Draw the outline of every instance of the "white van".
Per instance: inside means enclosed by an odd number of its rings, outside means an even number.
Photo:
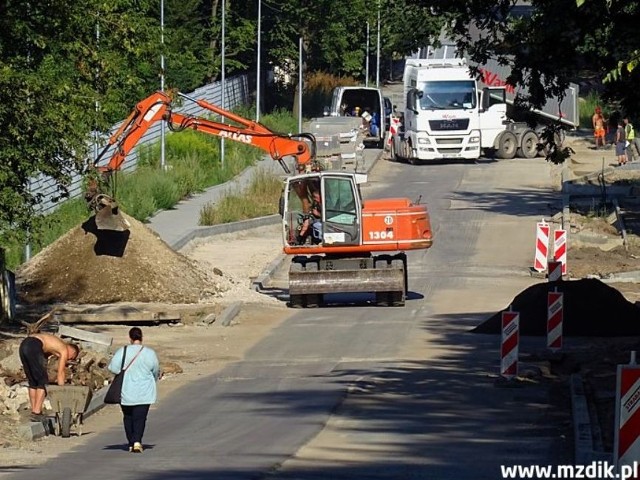
[[[332,116],[357,116],[363,118],[363,126],[368,130],[364,140],[365,145],[373,145],[379,148],[383,148],[385,135],[389,127],[389,115],[391,112],[391,102],[383,96],[382,92],[379,88],[371,87],[347,86],[343,86],[334,88],[331,107],[325,109],[325,113]]]

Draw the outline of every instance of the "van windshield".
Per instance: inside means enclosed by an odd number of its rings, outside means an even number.
[[[474,80],[460,80],[456,81],[430,81],[419,83],[416,88],[423,93],[420,99],[420,108],[424,110],[443,109],[468,109],[476,107],[477,99],[475,84]]]

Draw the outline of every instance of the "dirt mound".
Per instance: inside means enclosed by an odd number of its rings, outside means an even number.
[[[564,292],[563,331],[564,336],[588,336],[607,337],[640,335],[640,308],[625,299],[619,291],[596,279],[583,279],[574,281],[564,281],[541,283],[530,287],[515,297],[512,303],[512,309],[520,313],[520,322],[519,327],[521,335],[538,336],[546,336],[547,306],[547,293],[557,287],[559,292]],[[475,333],[501,333],[501,310],[471,331]]]
[[[205,298],[215,296],[228,288],[228,280],[221,275],[206,271],[195,262],[174,251],[151,230],[133,218],[123,214],[130,224],[130,230],[123,232],[97,230],[93,217],[70,231],[31,259],[15,273],[19,300],[25,304],[47,304],[58,303],[99,304],[126,302],[196,303]]]

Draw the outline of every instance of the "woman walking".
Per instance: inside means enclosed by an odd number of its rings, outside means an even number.
[[[123,422],[130,452],[139,453],[143,451],[142,439],[145,429],[148,412],[151,404],[155,403],[157,398],[156,382],[159,378],[159,361],[154,350],[141,344],[143,339],[141,328],[134,327],[129,330],[130,345],[118,349],[114,355],[108,367],[113,374],[118,374],[124,365],[125,372],[122,386],[121,401],[121,407],[123,414]]]

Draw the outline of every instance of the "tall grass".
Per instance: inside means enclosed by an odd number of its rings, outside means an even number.
[[[117,172],[116,177],[116,198],[123,211],[141,222],[145,221],[159,210],[172,208],[180,201],[208,188],[229,181],[266,154],[259,148],[226,140],[224,165],[220,158],[220,138],[191,130],[166,135],[165,153],[166,169],[160,169],[160,145],[140,148],[138,168],[132,173]],[[7,232],[0,235],[0,244],[5,250],[7,268],[14,269],[23,262],[24,246],[28,241],[32,256],[90,217],[90,213],[83,199],[73,199],[65,202],[54,212],[37,220],[30,236],[23,232]],[[247,193],[235,192],[229,199],[225,199],[218,205],[216,217],[222,219],[217,223],[228,222],[276,213],[282,182],[275,178],[259,177]],[[273,131],[283,133],[296,133],[297,121],[290,112],[282,110],[261,117],[261,122]],[[260,198],[253,207],[240,208],[246,196]],[[245,118],[255,118],[254,110],[246,109],[238,112]],[[261,192],[264,187],[272,193]]]
[[[283,186],[281,178],[271,172],[257,171],[246,191],[232,193],[226,196],[217,204],[209,203],[201,209],[199,225],[214,225],[264,216],[278,213],[279,201]]]
[[[579,105],[580,127],[581,128],[589,130],[593,128],[592,121],[592,117],[595,112],[595,107],[600,106],[602,110],[603,116],[607,119],[611,118],[611,114],[614,113],[599,95],[596,91],[591,91],[586,96],[579,99]]]

